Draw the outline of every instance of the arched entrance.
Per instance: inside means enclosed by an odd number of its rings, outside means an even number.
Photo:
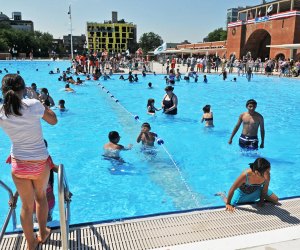
[[[285,59],[285,55],[282,53],[280,53],[276,55],[275,58],[277,61],[279,59],[284,60]]]
[[[271,43],[271,37],[270,33],[263,29],[258,29],[251,34],[246,43],[244,47],[242,55],[246,56],[248,52],[251,52],[251,56],[255,59],[259,57],[263,60],[266,58],[269,58],[270,50],[271,49],[265,46],[272,44]]]

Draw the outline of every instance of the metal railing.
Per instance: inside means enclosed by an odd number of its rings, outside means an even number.
[[[69,234],[70,212],[70,205],[72,194],[69,190],[68,184],[63,164],[60,164],[58,170],[58,198],[59,202],[60,222],[61,233],[62,245],[62,249],[65,250],[69,249]]]
[[[17,225],[16,213],[15,211],[16,205],[18,198],[19,195],[17,191],[13,194],[11,189],[3,182],[0,179],[0,187],[4,188],[8,193],[9,195],[9,201],[8,203],[10,208],[7,216],[4,223],[0,233],[0,244],[2,240],[9,222],[12,215],[13,229],[14,230],[15,230]]]

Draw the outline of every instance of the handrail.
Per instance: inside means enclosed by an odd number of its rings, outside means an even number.
[[[60,222],[62,243],[62,246],[63,250],[65,250],[69,249],[69,234],[70,212],[70,205],[72,193],[69,190],[68,184],[63,164],[60,164],[58,170],[58,198],[59,202]],[[65,204],[66,202],[66,206],[65,208]]]
[[[0,187],[2,187],[8,192],[9,196],[9,204],[10,208],[7,216],[4,223],[0,233],[0,244],[3,238],[8,224],[11,217],[12,215],[13,226],[13,230],[15,230],[17,225],[16,214],[15,210],[17,201],[19,195],[17,191],[13,194],[11,189],[2,181],[0,179]]]

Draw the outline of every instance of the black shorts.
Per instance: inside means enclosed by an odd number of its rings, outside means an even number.
[[[257,136],[246,136],[242,134],[239,139],[239,146],[244,149],[253,150],[257,150],[258,148],[258,140]]]

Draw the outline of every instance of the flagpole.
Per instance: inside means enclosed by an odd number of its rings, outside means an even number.
[[[71,51],[71,59],[72,61],[74,57],[73,52],[73,46],[72,31],[72,22],[71,7],[71,3],[69,6],[69,12],[68,12],[70,20],[70,35]]]

